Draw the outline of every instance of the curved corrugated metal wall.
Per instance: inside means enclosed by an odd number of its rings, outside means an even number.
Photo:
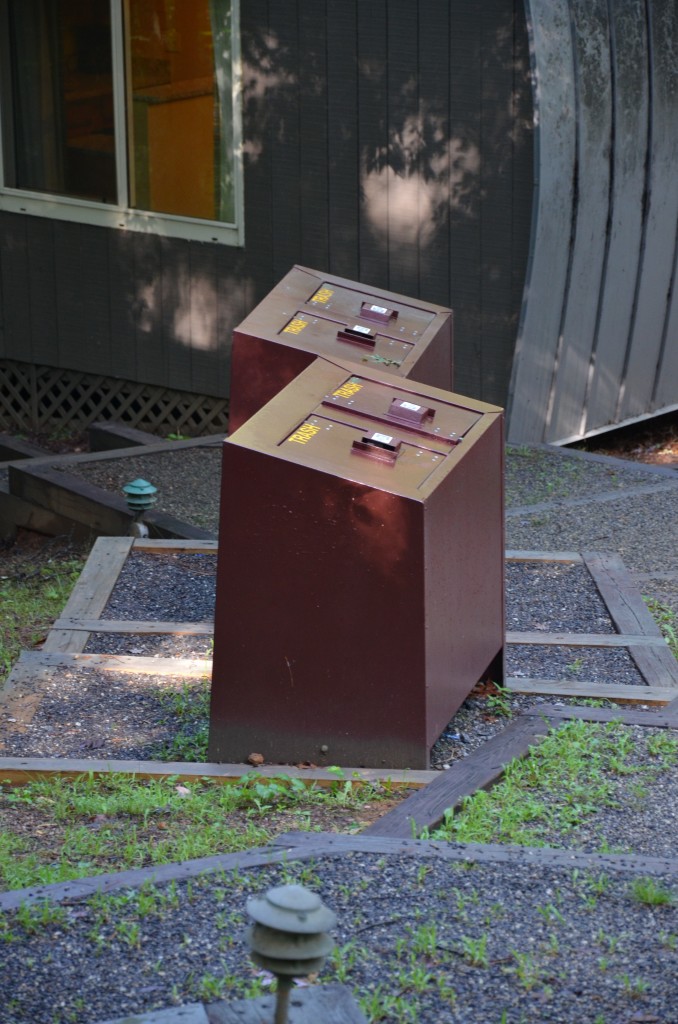
[[[536,134],[535,187],[531,251],[509,395],[509,440],[561,442],[678,406],[678,298],[676,286],[678,207],[678,5],[675,0],[526,0],[531,41]]]

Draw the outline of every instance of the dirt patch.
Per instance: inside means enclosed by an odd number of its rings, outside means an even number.
[[[678,412],[673,412],[603,434],[572,446],[587,451],[654,465],[661,465],[678,468]]]

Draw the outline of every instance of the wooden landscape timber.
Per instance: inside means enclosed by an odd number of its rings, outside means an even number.
[[[124,497],[92,484],[68,471],[68,466],[107,461],[117,461],[138,457],[141,447],[144,456],[198,447],[220,446],[226,434],[221,434],[181,441],[158,440],[154,443],[143,443],[134,437],[153,437],[127,427],[122,436],[123,448],[72,455],[43,454],[32,458],[17,456],[18,461],[7,462],[9,493],[0,493],[0,516],[2,520],[50,534],[75,532],[78,536],[89,535],[124,536],[129,532],[133,519]],[[163,512],[151,510],[144,514],[144,522],[157,537],[209,540],[214,536],[208,531]],[[103,445],[110,432],[102,430],[95,435]],[[110,434],[117,437],[118,429]]]
[[[506,689],[521,694],[593,700],[609,700],[622,703],[665,706],[678,691],[656,686],[636,686],[632,685],[599,683],[592,681],[578,680],[574,681],[568,680],[532,679],[520,677],[507,677],[505,683]]]
[[[275,837],[267,847],[114,873],[0,893],[0,911],[9,911],[24,905],[43,901],[73,903],[93,895],[152,884],[158,885],[200,877],[210,872],[226,872],[243,873],[254,867],[294,861],[311,861],[324,856],[338,857],[358,853],[437,859],[468,864],[511,864],[518,867],[539,865],[545,868],[564,867],[572,870],[604,872],[633,872],[639,875],[678,876],[678,859],[626,854],[589,853],[580,851],[483,844],[467,844],[385,836],[290,832]]]
[[[175,778],[179,781],[188,782],[207,779],[213,782],[225,784],[238,781],[249,775],[267,778],[299,780],[308,785],[315,784],[324,788],[335,787],[338,781],[337,774],[322,768],[303,768],[293,765],[262,765],[255,768],[248,764],[165,762],[133,760],[103,760],[60,758],[13,758],[0,758],[0,785],[21,786],[39,779],[54,777],[74,779],[86,775],[101,777],[114,773],[141,779]],[[356,785],[367,784],[386,784],[395,789],[419,788],[431,784],[440,773],[436,771],[362,769],[345,769],[344,780]]]
[[[97,421],[90,424],[87,429],[88,444],[90,452],[114,451],[123,448],[144,446],[158,443],[160,438],[156,435],[116,421]]]

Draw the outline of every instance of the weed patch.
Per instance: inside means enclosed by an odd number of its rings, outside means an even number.
[[[645,596],[643,598],[649,610],[655,619],[674,656],[678,659],[678,618],[671,608],[662,602],[652,598]]]
[[[332,828],[336,831],[359,831],[365,821],[380,814],[382,804],[395,802],[407,793],[395,794],[387,786],[359,784],[341,778],[327,788],[286,777],[271,780],[252,772],[237,782],[220,784],[204,778],[185,786],[174,777],[143,781],[120,773],[98,778],[91,774],[72,779],[40,780],[0,794],[0,888],[10,890],[102,873],[149,866],[237,851],[265,844],[281,831]]]
[[[153,756],[157,760],[201,763],[207,761],[207,752],[209,731],[210,681],[206,678],[197,685],[189,686],[185,684],[180,691],[160,693],[159,699],[167,720],[171,720],[174,728],[171,740],[160,746]]]
[[[83,567],[84,557],[76,556],[70,547],[65,554],[56,552],[49,558],[27,555],[10,559],[0,575],[0,683],[6,678],[22,650],[33,648],[43,640],[46,632],[62,609]]]
[[[658,772],[668,770],[678,758],[678,741],[671,735],[649,737],[646,750],[653,761],[649,764],[639,762],[633,734],[619,723],[596,724],[575,720],[553,731],[524,758],[514,760],[507,766],[501,781],[489,791],[482,790],[464,799],[458,810],[447,810],[440,828],[423,832],[423,837],[462,842],[495,843],[542,846],[568,836],[581,824],[595,824],[596,815],[604,809],[617,807],[617,781],[628,776],[637,776],[629,782],[629,791],[638,801]],[[600,840],[601,851],[606,849],[605,840]],[[592,891],[589,898],[595,902],[596,891]]]

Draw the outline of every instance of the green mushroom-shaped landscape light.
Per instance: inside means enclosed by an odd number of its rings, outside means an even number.
[[[156,502],[157,488],[147,481],[140,478],[138,478],[124,486],[122,489],[125,495],[129,509],[134,515],[139,515],[151,508]]]

